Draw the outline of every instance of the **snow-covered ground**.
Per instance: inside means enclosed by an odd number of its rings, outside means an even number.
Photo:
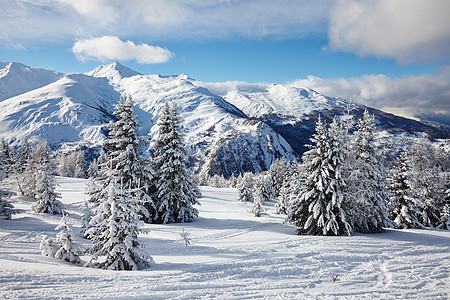
[[[190,224],[144,225],[151,232],[141,237],[149,253],[153,256],[155,263],[151,268],[140,271],[109,271],[82,267],[40,255],[39,245],[43,234],[55,237],[57,232],[53,230],[59,222],[60,216],[33,213],[29,211],[30,202],[16,197],[14,207],[26,210],[11,220],[0,220],[0,299],[50,299],[55,298],[112,299],[160,299],[164,298],[185,299],[203,298],[242,299],[262,298],[271,299],[333,299],[337,298],[374,299],[448,299],[450,292],[450,232],[437,230],[389,230],[385,233],[379,234],[332,237],[300,236],[295,235],[295,228],[283,224],[283,217],[272,213],[271,209],[272,203],[266,203],[270,216],[257,218],[248,213],[245,203],[238,202],[237,190],[203,187],[199,218]],[[58,178],[58,188],[77,233],[80,225],[85,179]],[[183,226],[190,234],[192,244],[187,247],[180,240]],[[337,275],[339,280],[333,283],[331,278]],[[82,243],[89,244],[89,240],[79,239]]]

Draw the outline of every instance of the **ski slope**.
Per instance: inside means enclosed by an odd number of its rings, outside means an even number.
[[[293,227],[283,224],[284,217],[272,213],[273,203],[266,203],[269,215],[261,218],[254,217],[247,211],[246,204],[238,201],[237,191],[233,189],[202,187],[203,196],[199,207],[200,217],[190,224],[144,225],[151,232],[140,237],[155,262],[150,269],[138,271],[111,271],[87,268],[40,255],[39,245],[43,234],[55,237],[57,232],[53,230],[59,222],[60,216],[33,213],[28,210],[32,202],[23,198],[13,198],[15,207],[26,210],[9,221],[0,219],[0,299],[199,299],[251,299],[255,298],[278,299],[448,299],[450,291],[450,232],[439,230],[389,230],[385,233],[379,234],[332,237],[297,236]],[[70,215],[69,219],[77,233],[80,226],[86,180],[58,177],[58,189]],[[180,236],[183,227],[189,232],[192,244],[186,247]],[[88,245],[90,241],[79,238],[80,242]],[[338,280],[333,283],[331,278],[337,276]]]

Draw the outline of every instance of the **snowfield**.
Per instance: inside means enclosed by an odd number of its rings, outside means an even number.
[[[297,236],[294,227],[283,224],[284,217],[272,213],[273,203],[265,203],[269,216],[258,218],[252,216],[247,210],[246,203],[239,202],[236,189],[202,187],[203,196],[198,207],[201,216],[192,223],[163,225],[144,225],[150,232],[140,238],[155,261],[151,268],[139,271],[108,271],[73,265],[54,258],[41,256],[39,246],[43,234],[54,238],[57,232],[53,229],[59,224],[60,216],[32,213],[29,200],[22,198],[13,198],[13,205],[25,212],[13,216],[12,220],[0,220],[0,299],[194,299],[198,298],[247,299],[259,298],[278,299],[448,299],[450,295],[450,232],[442,230],[389,230],[385,233],[379,234],[331,237]],[[57,177],[58,187],[75,231],[79,232],[86,180]],[[183,228],[189,232],[192,244],[186,247],[180,236]],[[78,237],[78,241],[89,246],[89,241]],[[338,280],[331,282],[336,275]]]

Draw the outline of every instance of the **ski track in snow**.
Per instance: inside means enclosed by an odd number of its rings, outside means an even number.
[[[272,213],[272,202],[265,204],[270,216],[258,218],[252,216],[247,210],[247,203],[238,202],[237,190],[202,187],[203,196],[199,207],[200,217],[190,224],[144,225],[150,231],[148,235],[142,235],[141,240],[156,262],[151,268],[139,271],[110,271],[87,268],[40,255],[39,245],[43,234],[55,237],[57,232],[53,230],[59,222],[60,216],[33,213],[29,212],[30,202],[20,198],[14,200],[15,207],[26,210],[23,214],[15,215],[12,220],[0,220],[0,299],[11,299],[207,299],[211,298],[232,299],[401,299],[448,299],[450,290],[449,278],[450,268],[450,232],[438,230],[389,230],[385,233],[379,234],[331,237],[297,236],[293,227],[283,224],[284,217]],[[58,177],[58,190],[61,194],[76,232],[80,225],[85,180]],[[191,235],[192,245],[185,247],[180,236],[183,226]],[[79,238],[80,243],[89,244],[88,240]],[[332,277],[337,275],[339,280],[332,284]]]

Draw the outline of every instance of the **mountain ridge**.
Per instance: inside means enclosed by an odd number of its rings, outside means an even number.
[[[1,71],[12,78],[15,86],[20,86],[20,75],[29,71],[37,76],[32,83],[24,86],[21,93],[0,101],[0,137],[17,142],[23,136],[46,138],[54,148],[66,151],[77,149],[98,149],[106,135],[106,124],[113,119],[114,106],[122,94],[130,95],[135,103],[141,129],[140,134],[153,138],[158,134],[156,120],[165,102],[176,101],[184,121],[187,149],[191,159],[191,166],[199,173],[209,176],[220,173],[227,177],[247,171],[259,172],[268,168],[276,158],[285,157],[289,160],[298,159],[314,130],[314,123],[319,113],[328,121],[336,115],[343,115],[349,107],[360,114],[366,107],[337,97],[328,97],[310,89],[274,84],[249,84],[236,88],[203,83],[190,78],[186,75],[163,76],[156,74],[144,75],[115,62],[110,64],[102,65],[89,72],[63,74],[23,67],[6,71],[7,63],[0,63]],[[413,133],[427,130],[431,137],[442,136],[448,138],[445,133],[426,125],[372,109],[382,129],[394,132],[404,132]],[[7,90],[9,85],[0,76],[0,91]]]

